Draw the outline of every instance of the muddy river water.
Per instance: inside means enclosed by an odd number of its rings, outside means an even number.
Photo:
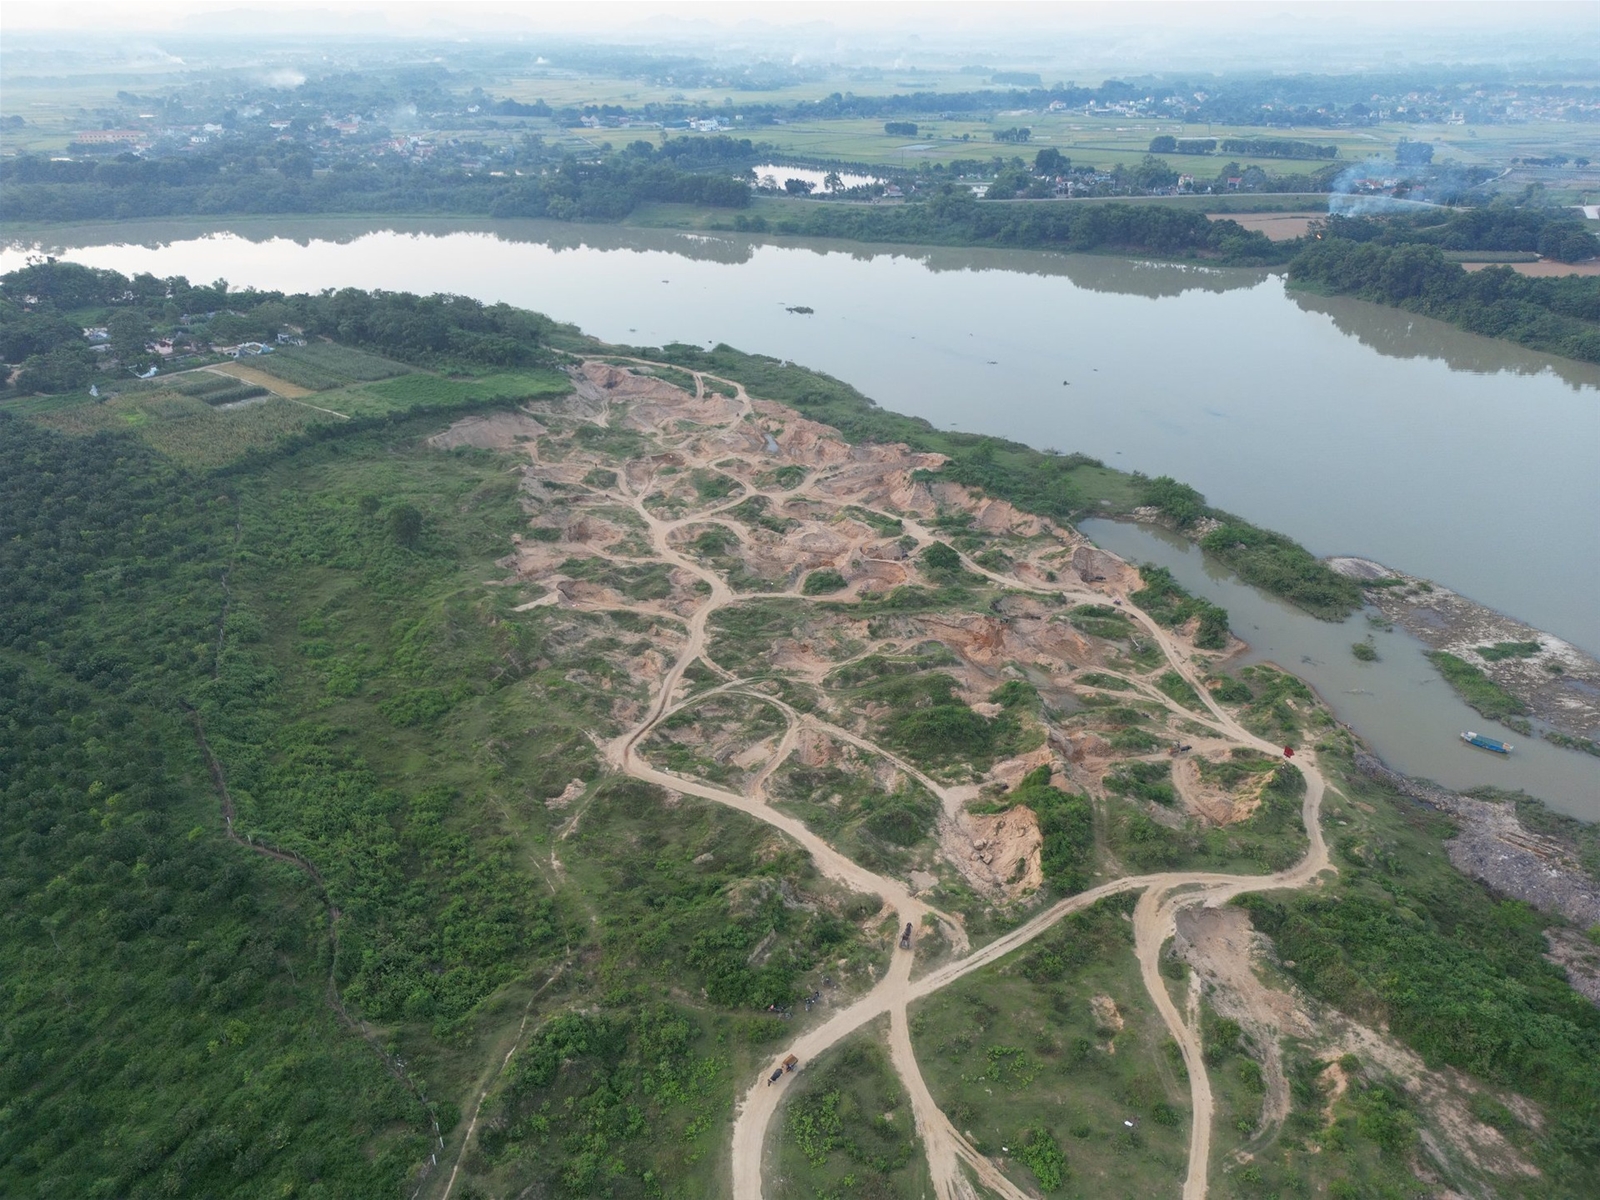
[[[851,382],[886,407],[953,427],[1096,456],[1115,466],[1175,476],[1201,489],[1212,503],[1293,536],[1319,554],[1359,554],[1429,578],[1596,653],[1600,646],[1600,368],[1550,357],[1363,302],[1290,293],[1281,274],[1006,251],[877,247],[524,222],[274,220],[128,224],[5,234],[0,266],[10,269],[41,248],[90,265],[295,291],[343,286],[457,293],[534,308],[608,340],[644,345],[720,342],[797,361]],[[1130,526],[1090,523],[1107,548],[1172,566],[1184,580],[1227,606],[1254,652],[1306,675],[1338,712],[1397,768],[1463,787],[1479,782],[1526,788],[1567,812],[1600,819],[1600,761],[1510,735],[1520,752],[1508,763],[1465,750],[1455,734],[1487,723],[1456,701],[1403,634],[1379,635],[1382,664],[1345,662],[1365,623],[1337,627],[1302,617],[1228,578],[1209,578],[1198,557]]]

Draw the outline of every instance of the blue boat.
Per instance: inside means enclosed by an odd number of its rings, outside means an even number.
[[[1489,738],[1474,732],[1463,732],[1460,736],[1463,741],[1470,745],[1501,755],[1508,755],[1514,750],[1512,746],[1495,739]]]

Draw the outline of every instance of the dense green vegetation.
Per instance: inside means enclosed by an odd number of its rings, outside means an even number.
[[[1454,690],[1473,708],[1486,717],[1496,720],[1520,716],[1529,711],[1524,703],[1491,679],[1480,669],[1454,655],[1441,651],[1429,651],[1427,655]]]
[[[1313,143],[1294,139],[1272,138],[1226,138],[1221,141],[1221,152],[1259,157],[1294,158],[1333,158],[1337,156],[1337,146]]]
[[[1482,207],[1457,209],[1439,208],[1381,217],[1330,217],[1325,236],[1356,242],[1392,246],[1408,243],[1435,246],[1446,251],[1526,251],[1562,261],[1581,262],[1600,255],[1600,244],[1582,218],[1570,212],[1541,206],[1517,207],[1502,200]]]
[[[1541,644],[1536,640],[1530,641],[1504,641],[1476,647],[1475,652],[1486,662],[1502,661],[1507,659],[1533,657],[1541,651]]]
[[[1036,814],[1043,839],[1041,849],[1041,871],[1047,884],[1061,895],[1069,895],[1087,888],[1094,857],[1094,816],[1090,801],[1083,796],[1064,792],[1052,785],[1050,766],[1042,766],[1029,773],[1006,798],[1007,805],[1027,806]]]
[[[1278,596],[1323,619],[1341,620],[1363,604],[1360,584],[1336,572],[1292,540],[1206,505],[1203,494],[1166,476],[1149,479],[1137,477],[1142,502],[1167,516],[1180,530],[1188,530],[1204,517],[1221,523],[1199,538],[1200,547],[1255,587]]]
[[[595,162],[564,156],[542,174],[467,172],[389,157],[314,173],[310,157],[292,154],[273,162],[259,155],[221,153],[141,160],[130,155],[103,161],[54,159],[25,155],[0,163],[0,219],[11,221],[66,221],[221,213],[441,213],[585,220],[619,220],[643,202],[663,201],[738,208],[749,203],[750,184],[727,171],[702,173],[694,167],[719,161],[736,164],[741,174],[751,143],[722,138],[675,140],[670,151],[640,140]]]
[[[1394,245],[1329,236],[1309,243],[1289,264],[1289,277],[1295,285],[1333,293],[1349,294],[1451,322],[1471,332],[1506,338],[1536,349],[1591,362],[1600,362],[1600,278],[1580,276],[1532,279],[1503,266],[1472,272],[1449,260],[1438,246],[1409,243]],[[1594,243],[1593,236],[1583,231],[1578,235]]]
[[[245,704],[270,678],[238,660],[219,631],[235,512],[229,497],[194,482],[127,438],[61,438],[0,413],[0,721],[9,732],[0,744],[0,902],[10,934],[0,942],[0,1091],[7,1099],[0,1135],[0,1192],[43,1196],[221,1194],[384,1195],[421,1155],[428,1122],[422,1107],[325,1002],[330,970],[343,982],[362,918],[340,921],[342,954],[333,959],[323,895],[297,867],[253,855],[223,839],[217,803],[181,706]],[[248,637],[251,619],[240,611],[231,622]]]
[[[735,227],[793,235],[840,238],[872,242],[947,245],[987,245],[1080,252],[1091,251],[1150,253],[1176,258],[1205,258],[1241,265],[1258,265],[1283,261],[1286,254],[1260,232],[1248,231],[1232,220],[1211,221],[1200,213],[1153,205],[1004,204],[975,199],[969,189],[951,183],[918,204],[893,207],[817,204],[800,215],[768,222],[763,218],[735,221]]]
[[[1151,565],[1139,567],[1143,587],[1129,597],[1159,623],[1171,627],[1183,626],[1192,619],[1196,620],[1195,644],[1203,648],[1218,649],[1225,647],[1229,636],[1226,609],[1192,596],[1177,582],[1168,569]]]
[[[529,855],[564,817],[543,802],[599,773],[586,730],[610,718],[610,698],[577,678],[613,681],[620,699],[639,686],[610,657],[648,631],[625,613],[555,623],[545,611],[513,617],[514,593],[482,586],[527,514],[498,454],[427,447],[437,419],[408,419],[398,398],[388,421],[349,422],[208,476],[184,472],[130,435],[63,436],[0,412],[0,720],[9,731],[0,750],[0,907],[17,935],[0,947],[0,1077],[6,1097],[0,1191],[22,1195],[390,1195],[458,1116],[437,1094],[464,1095],[483,1058],[473,1046],[481,1024],[559,976],[559,999],[593,1011],[600,1064],[520,1080],[486,1173],[525,1181],[627,1161],[637,1182],[653,1172],[681,1196],[704,1195],[709,1154],[764,1023],[713,1046],[712,1017],[790,1003],[821,956],[854,958],[860,910],[819,891],[808,864],[754,823],[690,802],[665,824],[653,789],[612,786],[585,797],[584,826],[561,846],[566,880]],[[219,800],[194,738],[202,729],[231,795],[239,837],[291,857],[277,862],[225,840]],[[609,1146],[603,1159],[547,1151],[540,1110],[571,1097],[553,1136]],[[653,1065],[629,1100],[617,1102],[612,1073],[643,1053]],[[604,891],[604,920],[592,921],[581,897]],[[667,986],[686,988],[664,1009],[654,1001]],[[374,1030],[372,1047],[341,1014]]]
[[[25,391],[63,392],[86,388],[97,372],[97,362],[79,327],[97,321],[130,324],[133,331],[124,347],[113,345],[111,359],[120,367],[142,369],[153,357],[146,352],[146,340],[163,331],[198,351],[208,343],[272,342],[285,330],[297,330],[423,367],[472,371],[547,365],[551,358],[544,347],[554,326],[545,316],[503,304],[485,305],[468,297],[363,291],[351,288],[312,295],[230,290],[225,281],[197,288],[183,278],[127,277],[117,272],[50,260],[31,263],[0,278],[0,326],[6,329],[0,357],[23,368],[18,386]],[[403,369],[370,356],[337,359],[336,377],[325,378],[329,351],[313,345],[277,351],[288,356],[290,377],[314,371],[318,386],[386,377]],[[126,385],[127,370],[113,377]]]
[[[1360,583],[1338,573],[1293,540],[1242,521],[1231,520],[1207,533],[1200,541],[1202,548],[1251,584],[1287,600],[1306,611],[1327,620],[1341,620],[1363,604]]]
[[[1455,1066],[1493,1083],[1508,1086],[1548,1106],[1549,1121],[1536,1131],[1509,1124],[1558,1184],[1557,1194],[1582,1194],[1581,1179],[1593,1179],[1600,1138],[1600,1011],[1568,986],[1560,970],[1546,961],[1543,931],[1551,919],[1518,902],[1500,900],[1451,867],[1438,848],[1449,824],[1363,778],[1351,776],[1352,797],[1377,801],[1383,822],[1374,830],[1342,835],[1336,842],[1340,874],[1329,895],[1244,897],[1256,926],[1273,938],[1287,970],[1306,990],[1367,1022],[1386,1026],[1435,1066]]]

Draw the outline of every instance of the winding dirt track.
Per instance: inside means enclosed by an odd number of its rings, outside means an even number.
[[[867,993],[795,1039],[777,1057],[791,1052],[807,1063],[877,1016],[889,1015],[891,1061],[906,1087],[939,1200],[965,1200],[976,1195],[961,1167],[964,1162],[985,1189],[1011,1200],[1027,1196],[956,1130],[934,1100],[918,1068],[909,1034],[908,1005],[998,960],[1043,933],[1063,917],[1113,894],[1142,890],[1134,915],[1135,948],[1143,980],[1183,1056],[1190,1079],[1193,1121],[1183,1200],[1204,1200],[1214,1105],[1195,1024],[1178,1011],[1159,972],[1159,954],[1182,907],[1220,905],[1245,892],[1309,886],[1330,865],[1318,818],[1326,784],[1312,753],[1296,760],[1308,783],[1302,811],[1310,845],[1302,862],[1268,877],[1182,872],[1120,878],[1058,902],[1007,934],[969,953],[961,923],[920,900],[900,881],[873,873],[838,851],[798,820],[768,806],[762,798],[766,780],[794,747],[799,729],[807,725],[889,760],[950,805],[964,801],[966,789],[947,789],[871,741],[795,710],[763,693],[748,694],[783,711],[789,726],[777,749],[744,794],[655,768],[638,753],[642,740],[670,713],[685,672],[699,658],[729,681],[713,691],[735,690],[742,683],[705,657],[708,621],[716,611],[740,600],[721,576],[672,548],[669,536],[682,525],[717,520],[720,512],[758,493],[773,499],[795,495],[797,490],[749,491],[727,505],[674,520],[662,520],[642,503],[654,475],[635,488],[622,470],[615,494],[643,519],[657,556],[709,586],[709,592],[687,621],[687,637],[641,722],[603,747],[611,769],[644,781],[735,808],[782,831],[810,853],[821,874],[859,892],[879,895],[900,922],[919,926],[926,915],[942,923],[961,956],[912,981],[913,952],[895,952],[884,977]],[[1276,754],[1279,748],[1246,731],[1205,689],[1189,649],[1121,596],[1125,609],[1206,704],[1205,715],[1183,708],[1141,678],[1124,676],[1141,696],[1202,724],[1230,743]],[[751,1085],[737,1108],[731,1144],[732,1191],[736,1200],[758,1200],[762,1195],[762,1157],[766,1133],[787,1089],[767,1085],[763,1077]],[[963,555],[964,567],[1014,591],[1061,596],[1080,603],[1103,603],[1107,594],[1073,587],[1026,585],[982,568]],[[732,389],[741,411],[733,424],[753,414],[751,399],[739,383],[694,371],[696,396],[704,396],[708,380]],[[918,521],[899,515],[907,532],[925,545],[935,536]],[[635,359],[640,366],[671,366]]]

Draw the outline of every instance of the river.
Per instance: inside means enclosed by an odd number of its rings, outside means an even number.
[[[1592,821],[1600,819],[1600,760],[1517,734],[1483,718],[1464,703],[1423,656],[1427,647],[1399,628],[1373,628],[1361,613],[1342,623],[1323,622],[1240,581],[1186,540],[1160,528],[1101,519],[1081,522],[1080,529],[1098,544],[1133,562],[1165,565],[1186,588],[1228,608],[1232,630],[1250,645],[1236,665],[1271,661],[1303,678],[1391,768],[1460,789],[1486,784],[1530,792],[1560,811]],[[1457,737],[1463,730],[1476,730],[1513,743],[1514,755],[1505,758],[1465,746]],[[1380,660],[1358,662],[1350,648],[1370,635]]]
[[[883,247],[544,223],[272,218],[218,222],[139,222],[6,234],[0,265],[8,271],[41,249],[90,265],[298,292],[338,286],[455,293],[537,309],[608,340],[640,345],[720,342],[806,364],[852,383],[886,407],[959,428],[1097,456],[1113,466],[1175,476],[1201,489],[1212,503],[1293,536],[1318,554],[1356,554],[1419,574],[1597,653],[1600,646],[1600,367],[1547,356],[1360,301],[1293,294],[1280,274],[1018,251]],[[1272,627],[1272,654],[1288,668],[1306,671],[1332,705],[1396,765],[1460,786],[1486,781],[1526,787],[1565,810],[1600,818],[1600,763],[1542,745],[1522,747],[1511,765],[1462,754],[1454,734],[1484,722],[1460,706],[1425,705],[1411,724],[1300,661],[1329,657],[1328,636],[1347,654],[1351,631],[1294,616]],[[1221,579],[1202,588],[1243,614]],[[1437,741],[1452,753],[1435,758],[1419,748]]]

